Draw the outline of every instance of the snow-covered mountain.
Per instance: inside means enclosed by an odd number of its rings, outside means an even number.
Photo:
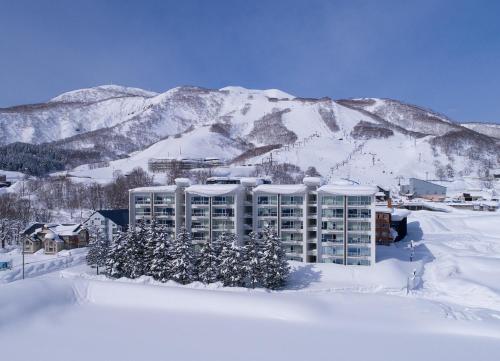
[[[490,136],[495,138],[500,139],[500,124],[486,123],[475,122],[471,122],[469,123],[461,123],[461,126],[465,127],[479,133]]]
[[[471,174],[496,165],[499,146],[496,138],[453,122],[445,116],[427,109],[393,100],[371,98],[339,100],[296,97],[276,89],[264,90],[253,90],[240,87],[226,87],[218,90],[195,87],[178,87],[159,94],[132,88],[113,86],[103,86],[64,93],[46,103],[0,109],[0,144],[20,141],[36,143],[51,142],[57,146],[74,149],[95,149],[101,152],[104,158],[113,159],[129,155],[127,159],[115,160],[110,167],[99,171],[104,172],[141,166],[145,167],[149,158],[180,157],[223,157],[234,164],[267,162],[272,157],[273,161],[296,164],[303,169],[313,165],[326,177],[346,176],[364,181],[393,183],[398,176],[431,176],[446,170],[450,174]],[[86,165],[76,170],[85,173]],[[100,174],[106,179],[109,174]]]

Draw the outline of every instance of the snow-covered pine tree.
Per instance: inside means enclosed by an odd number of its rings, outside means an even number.
[[[172,238],[170,234],[165,226],[159,225],[157,232],[157,239],[153,253],[153,258],[151,263],[150,272],[154,279],[161,282],[165,282],[171,279],[172,274],[171,269],[171,264],[172,260],[171,258]]]
[[[235,234],[228,233],[224,238],[222,252],[221,251],[220,270],[221,279],[225,287],[226,286],[230,286],[235,287],[244,285],[245,273],[243,248],[238,246]]]
[[[172,279],[182,284],[187,284],[191,282],[195,279],[195,260],[193,246],[191,238],[191,234],[187,231],[185,227],[182,227],[174,241],[171,249],[169,253],[172,260],[171,265]]]
[[[252,289],[262,284],[262,268],[261,261],[262,255],[261,246],[258,234],[254,232],[250,232],[250,241],[244,246],[245,250],[245,256],[244,265],[245,277],[248,284]]]
[[[144,244],[146,238],[147,232],[147,225],[143,222],[139,222],[135,230],[129,228],[128,237],[128,246],[126,251],[127,257],[127,277],[132,278],[136,278],[141,276],[145,274],[144,253],[145,249]]]
[[[144,247],[143,262],[144,275],[152,276],[152,266],[154,258],[154,254],[158,240],[159,236],[159,226],[156,220],[157,219],[153,219],[149,225],[145,228],[143,246]]]
[[[109,251],[106,258],[106,273],[110,276],[116,278],[125,277],[127,272],[127,265],[128,265],[126,252],[128,245],[128,232],[118,232],[115,236],[109,248]]]
[[[197,269],[198,275],[198,279],[205,284],[216,282],[219,278],[220,256],[217,245],[212,241],[208,241],[202,245],[201,250],[198,256]]]
[[[99,274],[99,267],[105,267],[107,258],[110,247],[109,243],[105,237],[103,236],[101,231],[97,229],[92,234],[91,242],[89,244],[89,250],[86,258],[87,264],[96,267],[96,273]]]
[[[270,289],[277,289],[283,286],[289,273],[289,267],[282,243],[274,228],[267,227],[263,230],[262,241],[262,256],[261,260],[262,270],[262,276],[263,286]]]

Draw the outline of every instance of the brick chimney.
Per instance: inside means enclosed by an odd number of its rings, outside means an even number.
[[[387,206],[388,208],[392,208],[393,207],[392,204],[392,198],[389,197],[387,200]]]

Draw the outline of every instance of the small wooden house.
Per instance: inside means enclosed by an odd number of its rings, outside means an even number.
[[[43,247],[46,254],[54,254],[62,250],[86,247],[88,244],[89,235],[87,229],[80,224],[46,224],[39,227],[35,226],[40,224],[35,224],[34,226],[30,226],[22,233],[24,236],[24,251],[27,253],[35,253]]]

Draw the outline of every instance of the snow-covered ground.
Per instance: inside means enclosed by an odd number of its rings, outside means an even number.
[[[138,360],[305,360],[318,358],[359,360],[363,359],[380,360],[486,360],[495,359],[500,351],[500,214],[454,210],[449,213],[421,211],[413,212],[409,220],[409,235],[405,241],[390,247],[377,247],[378,261],[374,267],[348,267],[336,265],[294,263],[287,290],[272,292],[196,284],[181,286],[174,283],[160,284],[147,278],[133,280],[109,280],[82,264],[26,280],[0,285],[0,354],[8,360],[63,360]],[[415,250],[414,262],[409,262],[409,239],[414,240]],[[415,270],[417,275],[411,291],[407,294],[408,277]]]

